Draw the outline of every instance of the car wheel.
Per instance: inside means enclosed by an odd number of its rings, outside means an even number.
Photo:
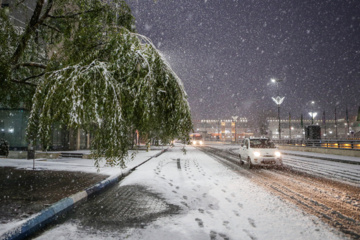
[[[239,165],[243,165],[244,163],[242,160],[240,153],[239,155]]]
[[[245,164],[245,168],[250,169],[254,168],[253,167],[252,162],[251,164],[251,160],[252,159],[248,158]]]

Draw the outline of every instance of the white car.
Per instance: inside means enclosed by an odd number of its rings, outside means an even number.
[[[270,139],[266,138],[245,138],[241,144],[239,154],[240,164],[245,164],[246,167],[250,169],[254,166],[283,166],[282,160],[282,156],[281,152],[277,149],[275,145]]]

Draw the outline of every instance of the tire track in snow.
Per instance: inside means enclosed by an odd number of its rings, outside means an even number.
[[[325,222],[341,231],[354,239],[360,239],[360,187],[347,184],[302,172],[296,171],[288,167],[281,170],[273,169],[259,169],[247,170],[238,166],[239,161],[236,155],[227,151],[210,147],[197,148],[214,157],[236,172],[247,177],[259,185],[264,187],[271,192],[279,196],[285,200],[294,203],[302,209],[309,213],[317,216]],[[313,167],[308,167],[313,170]]]
[[[290,166],[294,169],[296,169],[300,171],[313,172],[320,175],[325,176],[323,177],[337,178],[342,181],[347,181],[359,186],[360,186],[360,169],[339,169],[339,164],[337,165],[333,164],[332,162],[328,163],[324,160],[321,160],[321,162],[314,162],[314,159],[310,160],[305,158],[295,157],[286,157],[284,160],[284,164]]]

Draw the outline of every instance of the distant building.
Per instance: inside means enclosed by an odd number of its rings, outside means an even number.
[[[194,131],[202,134],[204,139],[210,141],[238,141],[244,137],[253,136],[254,134],[248,126],[248,122],[247,118],[239,118],[235,121],[232,119],[210,119],[194,120],[193,123],[194,127]]]
[[[246,118],[240,118],[235,121],[232,119],[209,119],[193,120],[194,132],[201,133],[204,139],[210,141],[238,141],[243,138],[255,136],[257,137],[262,136],[258,130],[251,127]],[[349,118],[349,125],[345,119],[337,119],[336,124],[334,119],[323,122],[323,120],[315,119],[313,124],[321,127],[321,137],[324,139],[335,139],[356,138],[360,138],[360,122],[357,122],[355,117]],[[303,129],[307,126],[312,125],[312,119],[303,119],[303,126],[301,126],[301,119],[281,119],[281,139],[287,140],[292,139],[304,139],[305,135],[305,130]],[[278,132],[279,123],[277,118],[266,118],[266,127],[264,137],[269,137],[275,140],[279,139],[279,130]]]
[[[349,119],[349,125],[345,119],[337,119],[336,124],[334,119],[330,120],[326,120],[325,123],[321,120],[314,119],[313,124],[321,127],[321,137],[329,139],[344,138],[349,138],[354,137],[356,133],[360,131],[360,123],[355,121],[355,118]],[[303,119],[303,126],[301,126],[301,119],[281,119],[281,139],[303,139],[305,135],[304,127],[307,126],[312,125],[312,119]],[[279,123],[277,118],[267,118],[268,125],[268,129],[270,136],[274,139],[279,139]]]

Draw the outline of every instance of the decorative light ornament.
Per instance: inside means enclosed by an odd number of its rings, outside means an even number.
[[[285,97],[283,97],[277,96],[276,98],[272,97],[272,100],[278,105],[282,104],[282,102],[283,102]]]
[[[309,112],[309,115],[313,118],[315,118],[317,116],[317,112]]]

